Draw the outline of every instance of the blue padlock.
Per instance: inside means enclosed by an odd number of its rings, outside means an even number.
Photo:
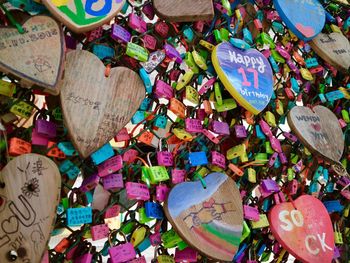
[[[146,216],[150,218],[154,218],[160,220],[161,220],[164,218],[164,214],[162,208],[162,206],[158,203],[148,201],[148,202],[145,203],[145,210]]]
[[[201,151],[202,152],[193,152],[189,153],[188,158],[189,162],[193,168],[195,166],[206,165],[208,164],[208,160],[205,152]]]

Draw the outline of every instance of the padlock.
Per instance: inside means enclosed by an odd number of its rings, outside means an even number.
[[[226,163],[225,156],[222,154],[216,151],[212,151],[211,154],[211,162],[212,164],[221,168],[224,169],[226,168]]]
[[[108,237],[109,233],[109,229],[107,225],[105,224],[99,224],[101,225],[97,225],[91,226],[91,233],[92,239],[93,241],[103,239]]]
[[[202,132],[203,128],[201,120],[197,119],[186,118],[185,121],[185,127],[187,132],[194,133],[198,133]]]
[[[208,160],[205,152],[201,151],[202,152],[190,152],[188,155],[188,159],[191,166],[193,167],[195,166],[206,165],[208,164]]]
[[[155,247],[161,244],[162,240],[161,241],[161,236],[160,232],[156,232],[152,234],[151,234],[149,238],[150,238],[151,245]]]
[[[240,139],[246,138],[247,136],[247,132],[244,126],[245,125],[234,125],[234,129],[236,137]]]
[[[132,232],[130,241],[131,243],[134,247],[138,247],[139,244],[148,236],[150,228],[146,225],[140,225]]]
[[[122,174],[111,174],[102,178],[102,180],[103,186],[105,190],[116,191],[116,190],[124,188],[124,185],[123,178]]]
[[[143,62],[147,62],[149,57],[149,54],[146,48],[143,47],[132,42],[128,42],[127,45],[126,50],[126,54],[131,57],[139,61]]]
[[[134,13],[130,13],[128,17],[128,23],[129,27],[136,31],[137,32],[141,34],[145,33],[147,30],[147,25],[145,21],[140,17],[138,16]]]
[[[164,39],[168,36],[169,28],[169,26],[164,21],[160,21],[154,25],[154,29],[156,33]]]
[[[186,100],[187,100],[196,105],[200,104],[199,103],[199,95],[197,91],[197,90],[190,86],[186,86],[186,91],[185,96]]]
[[[23,140],[19,138],[14,137],[10,139],[9,144],[9,154],[12,156],[16,156],[29,153],[32,151],[32,147],[30,143]]]
[[[256,208],[251,206],[245,205],[243,205],[243,210],[244,218],[252,221],[259,221],[260,217],[259,216],[259,210]]]
[[[156,200],[159,202],[163,202],[167,200],[168,195],[170,191],[170,189],[165,185],[164,185],[160,184],[162,185],[157,185],[156,188]]]
[[[123,167],[123,163],[122,156],[118,155],[115,156],[103,162],[102,164],[98,165],[98,174],[100,177],[104,177],[110,174],[114,173],[118,171]]]
[[[334,223],[334,240],[335,244],[340,245],[342,245],[344,243],[343,240],[342,233],[339,229],[339,227],[338,223]]]
[[[188,70],[179,80],[176,85],[176,90],[178,90],[178,91],[184,88],[191,80],[194,75],[194,72],[192,70]]]
[[[40,134],[39,135],[36,129],[34,129],[33,128],[32,133],[31,139],[32,145],[37,145],[44,146],[46,147],[49,141],[50,140],[46,137]]]
[[[127,182],[125,185],[127,195],[128,199],[143,200],[145,201],[150,199],[150,195],[148,187],[144,184],[141,183]]]
[[[48,138],[55,138],[57,133],[57,131],[56,133],[57,128],[56,124],[50,121],[49,121],[42,119],[37,119],[35,122],[35,129],[38,134],[44,136]]]
[[[79,167],[77,167],[74,163],[67,159],[60,164],[59,169],[62,174],[66,174],[70,180],[74,180],[79,175],[81,171],[80,171]]]
[[[162,246],[158,246],[154,251],[154,257],[151,262],[154,263],[175,263],[175,261],[173,257],[167,254],[166,250]]]
[[[198,252],[194,249],[190,248],[186,248],[182,250],[180,250],[177,248],[176,247],[175,256],[175,262],[197,262]]]
[[[130,32],[129,32],[123,27],[117,24],[113,24],[112,27],[111,34],[111,38],[115,40],[120,43],[127,43],[131,41],[131,36]]]
[[[186,110],[186,106],[180,101],[175,98],[171,98],[170,100],[169,109],[171,111],[180,118],[183,119],[186,117],[186,113],[185,115]]]
[[[170,248],[174,247],[179,243],[182,241],[182,240],[178,234],[176,233],[174,229],[171,229],[161,234],[162,241],[165,248]]]
[[[212,120],[211,127],[212,127],[211,130],[215,133],[219,134],[220,135],[230,135],[230,132],[228,123],[224,122],[222,122],[214,120],[213,122]]]
[[[159,166],[162,166],[169,167],[173,166],[174,162],[174,158],[172,154],[168,149],[169,148],[167,144],[167,150],[163,151],[162,148],[162,144],[163,140],[162,137],[159,141],[159,148],[157,152],[157,162]]]
[[[110,262],[113,263],[121,263],[126,262],[132,260],[136,257],[136,253],[133,245],[130,243],[126,241],[126,237],[124,233],[119,230],[114,230],[109,234],[108,241],[109,239],[110,248],[108,249],[108,253],[110,257]],[[124,239],[124,241],[122,242],[118,241],[117,246],[113,246],[112,238],[114,235],[118,235],[118,234],[122,235]]]
[[[181,64],[183,60],[182,59],[181,55],[180,54],[173,46],[169,44],[165,44],[163,48],[164,48],[166,54],[169,58],[177,63]]]
[[[149,202],[145,202],[145,208],[146,216],[150,218],[154,218],[158,220],[162,220],[164,217],[164,213],[162,209],[162,207],[159,203],[153,202],[147,201]]]
[[[177,168],[173,169],[171,175],[172,179],[172,183],[175,184],[177,184],[185,181],[186,174],[187,174],[186,170],[176,169]]]
[[[94,189],[98,184],[100,180],[98,174],[94,174],[87,177],[85,178],[82,183],[79,189],[81,192],[85,193]]]

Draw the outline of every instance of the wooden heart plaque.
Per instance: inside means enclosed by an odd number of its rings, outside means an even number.
[[[294,106],[288,115],[288,122],[292,130],[300,140],[310,151],[323,157],[329,161],[338,162],[342,155],[344,150],[344,144],[343,133],[337,118],[332,111],[323,106],[315,106],[312,110],[308,107]]]
[[[38,154],[25,154],[17,157],[13,160],[9,162],[1,172],[1,179],[5,183],[5,187],[0,189],[0,196],[1,200],[0,211],[0,258],[2,263],[15,262],[9,259],[10,254],[17,256],[17,262],[28,262],[39,263],[47,246],[49,240],[54,226],[56,214],[56,208],[60,200],[61,177],[58,169],[55,163],[46,157]]]
[[[158,16],[168,21],[175,22],[189,22],[203,20],[209,20],[213,19],[214,15],[214,9],[212,0],[190,0],[192,1],[184,0],[153,0],[153,5]]]
[[[331,220],[327,210],[321,201],[310,195],[303,195],[294,201],[295,206],[290,202],[285,202],[277,205],[272,208],[269,213],[269,221],[272,234],[283,247],[285,249],[295,257],[302,262],[315,263],[319,262],[330,263],[332,262],[334,245],[334,234]]]
[[[312,48],[320,57],[333,66],[339,70],[347,72],[350,67],[350,44],[347,38],[341,33],[334,33],[329,34],[325,34],[321,33],[312,40],[310,44]]]
[[[23,86],[28,87],[35,85],[45,88],[53,93],[58,94],[57,85],[62,76],[64,59],[64,49],[65,45],[61,26],[55,20],[48,16],[40,15],[31,17],[24,22],[23,26],[26,32],[21,35],[15,27],[0,27],[0,70],[5,73],[13,75],[21,80]]]
[[[234,181],[225,174],[221,173],[213,173],[205,176],[206,188],[204,188],[200,181],[179,183],[171,191],[165,206],[165,212],[168,219],[177,232],[184,240],[188,244],[209,257],[216,260],[231,262],[239,246],[243,228],[243,213],[242,202],[239,191]]]
[[[136,72],[124,67],[119,67],[111,69],[108,77],[105,77],[105,67],[98,57],[87,51],[78,50],[67,53],[65,75],[62,81],[60,96],[64,118],[72,142],[83,158],[85,158],[111,140],[130,120],[139,107],[145,96],[145,90],[143,82]]]
[[[44,4],[53,15],[65,25],[73,31],[77,33],[83,33],[92,30],[105,23],[111,20],[121,10],[125,3],[125,0],[106,0],[102,1],[92,0],[42,0]]]

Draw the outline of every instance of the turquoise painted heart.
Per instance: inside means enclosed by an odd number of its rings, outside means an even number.
[[[318,35],[322,30],[324,26],[326,16],[325,11],[321,4],[316,0],[301,1],[299,0],[274,0],[273,2],[276,9],[283,21],[292,32],[300,39],[304,41],[308,41],[312,39]]]
[[[229,42],[225,42],[217,45],[212,54],[212,61],[215,69],[221,81],[225,87],[240,105],[254,114],[257,114],[263,110],[268,104],[271,98],[273,91],[273,73],[269,63],[265,56],[255,49],[242,50],[234,47]]]

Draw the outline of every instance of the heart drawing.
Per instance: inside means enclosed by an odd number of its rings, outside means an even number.
[[[234,181],[225,174],[221,173],[212,173],[205,177],[206,188],[204,188],[200,181],[192,182],[186,182],[176,185],[171,191],[165,206],[165,212],[168,219],[182,238],[190,245],[211,258],[222,261],[231,261],[237,251],[239,246],[243,228],[243,212],[242,203],[239,191]]]

